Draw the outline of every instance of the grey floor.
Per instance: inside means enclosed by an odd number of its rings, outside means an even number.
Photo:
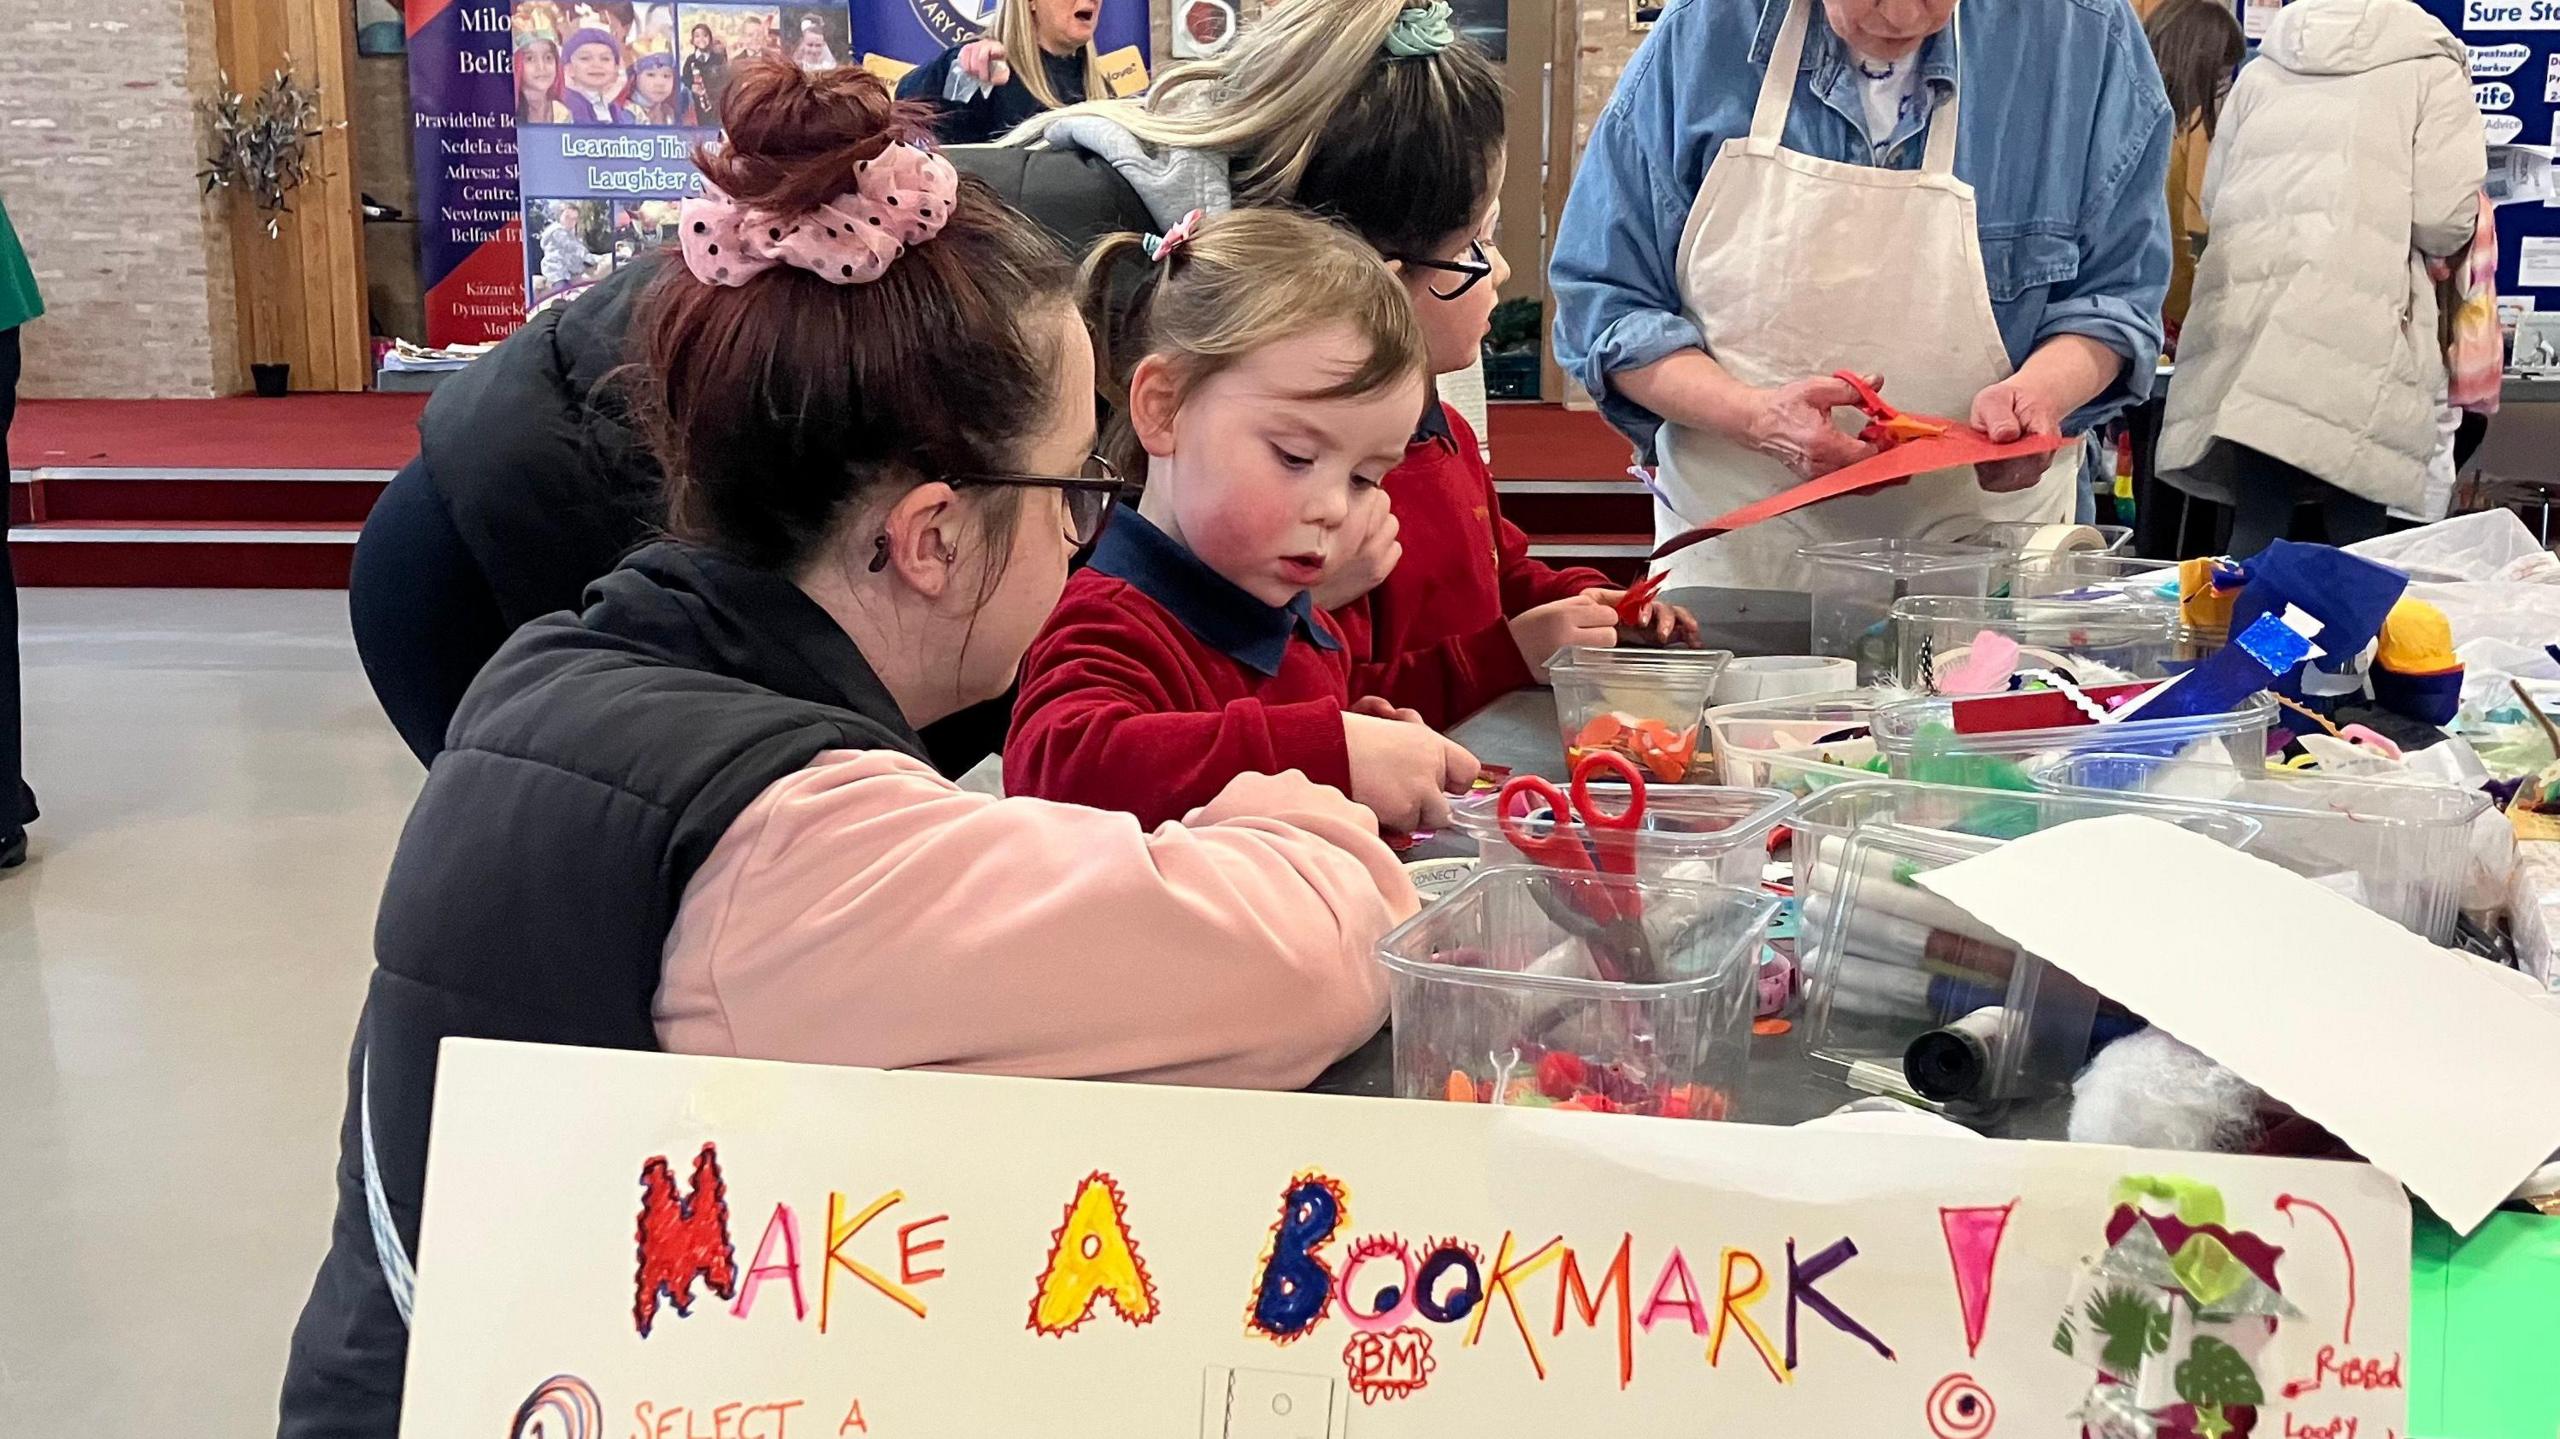
[[[369,930],[381,875],[421,773],[373,706],[347,634],[342,592],[33,591],[23,593],[28,772],[44,807],[29,865],[0,878],[0,1358],[0,1435],[243,1436],[270,1434],[286,1338],[325,1239],[344,1050],[369,964]]]

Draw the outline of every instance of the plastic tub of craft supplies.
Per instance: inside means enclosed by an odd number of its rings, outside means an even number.
[[[2491,804],[2486,793],[2443,785],[2332,776],[2295,770],[2179,761],[2150,755],[2080,752],[2039,761],[2027,771],[2037,787],[2071,795],[2139,795],[2229,810],[2253,819],[2260,829],[2248,852],[2327,886],[2437,944],[2452,944],[2470,858],[2472,824]]]
[[[1987,693],[2006,689],[2010,673],[2042,670],[2083,686],[2165,676],[2164,664],[2175,654],[2177,615],[2173,606],[2129,599],[2105,598],[2055,600],[1948,596],[1917,596],[1896,601],[1891,611],[1900,684],[1919,693]],[[1995,665],[1979,641],[1989,633],[2017,646],[2013,664]]]
[[[1731,655],[1730,651],[1575,647],[1559,653],[1547,667],[1568,768],[1587,754],[1609,749],[1626,756],[1654,783],[1680,783],[1705,776],[1701,723],[1708,695]]]
[[[2141,799],[1977,790],[1876,780],[1834,788],[1806,803],[1793,818],[1803,1009],[1798,1029],[1809,1070],[1849,1091],[1891,1095],[2015,1137],[2059,1137],[2060,1096],[2096,1049],[2140,1027],[2140,1020],[1913,882],[1916,876],[2053,825],[2110,814],[2145,813],[2237,845],[2254,838],[2254,824],[2241,816]]]
[[[1727,786],[1773,788],[1800,797],[1835,783],[1878,777],[1882,769],[1868,769],[1878,756],[1869,730],[1878,692],[1864,689],[1720,706],[1707,711],[1706,722],[1716,777]]]
[[[1612,832],[1596,837],[1599,843],[1624,845],[1631,849],[1637,877],[1749,887],[1761,883],[1771,834],[1793,806],[1793,797],[1775,789],[1681,785],[1648,790],[1641,828],[1632,835]],[[1499,820],[1500,794],[1481,794],[1456,801],[1452,806],[1454,826],[1477,842],[1483,866],[1530,864],[1505,836]],[[1594,783],[1590,790],[1603,814],[1617,815],[1628,809],[1624,784]],[[1575,840],[1590,848],[1596,838],[1578,818],[1569,823]]]
[[[1857,662],[1860,683],[1873,683],[1892,676],[1896,661],[1888,620],[1893,602],[1914,595],[1988,595],[2005,576],[2011,554],[1984,544],[1891,538],[1816,543],[1799,551],[1812,570],[1812,647],[1817,654],[1849,657]]]
[[[2239,767],[2264,765],[2267,734],[2278,711],[2272,697],[2262,692],[2250,696],[2238,709],[2223,713],[2147,720],[2137,717],[2108,724],[2072,724],[1979,733],[1959,733],[1954,722],[1954,705],[1987,701],[1934,695],[1882,706],[1876,712],[1870,730],[1893,778],[1999,789],[2030,788],[2023,766],[2034,760],[2083,750],[2154,754],[2167,758],[2217,759]]]
[[[1380,940],[1379,956],[1391,973],[1394,1082],[1399,1097],[1720,1120],[1735,1111],[1745,1080],[1761,938],[1778,899],[1747,889],[1506,865],[1482,869],[1467,883]]]

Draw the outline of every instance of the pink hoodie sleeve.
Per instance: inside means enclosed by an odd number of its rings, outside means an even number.
[[[1228,1087],[1297,1088],[1368,1039],[1384,1019],[1386,988],[1374,942],[1418,907],[1411,885],[1368,814],[1326,788],[1257,777],[1264,817],[1222,818],[1225,798],[1149,834],[1125,813],[963,792],[911,757],[879,751],[829,753],[768,789],[735,822],[688,887],[668,943],[655,1012],[659,1040],[670,1051],[893,1068],[925,1067],[1028,1076],[1141,1079]]]

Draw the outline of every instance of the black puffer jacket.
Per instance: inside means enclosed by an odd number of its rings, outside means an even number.
[[[585,612],[552,614],[518,630],[473,683],[399,842],[377,919],[374,974],[352,1052],[331,1246],[294,1334],[281,1403],[281,1439],[391,1439],[397,1429],[407,1342],[405,1286],[418,1235],[436,1059],[443,1038],[470,1037],[628,1049],[657,1048],[651,1013],[665,942],[688,882],[738,816],[766,788],[827,750],[893,748],[920,755],[921,743],[850,638],[788,580],[673,542],[647,547],[592,587]]]
[[[665,260],[628,265],[570,302],[537,316],[492,352],[440,385],[421,418],[421,463],[414,467],[449,515],[509,631],[540,616],[578,607],[587,585],[660,531],[660,476],[602,379],[632,359],[629,335],[639,300]],[[1106,161],[1083,153],[957,145],[944,153],[1078,253],[1103,233],[1150,226],[1144,205]],[[936,764],[955,775],[1001,746],[1007,709],[999,704],[977,708],[938,724],[928,736]]]

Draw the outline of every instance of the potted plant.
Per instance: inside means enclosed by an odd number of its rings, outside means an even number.
[[[270,244],[278,240],[282,218],[290,211],[290,196],[316,171],[317,155],[312,143],[325,134],[318,86],[305,84],[294,75],[289,55],[253,99],[233,89],[226,71],[219,78],[219,94],[195,105],[208,130],[206,161],[199,173],[206,195],[224,187],[245,194],[264,218],[263,230]],[[255,391],[262,396],[282,396],[288,389],[289,363],[252,361],[251,368]]]
[[[1485,346],[1486,393],[1490,399],[1538,400],[1540,376],[1538,337],[1542,311],[1539,302],[1533,297],[1517,296],[1498,303],[1492,311]]]

